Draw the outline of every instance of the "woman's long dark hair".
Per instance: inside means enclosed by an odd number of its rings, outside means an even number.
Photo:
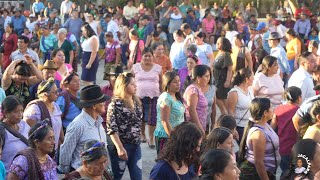
[[[202,134],[199,128],[194,124],[190,122],[184,122],[179,125],[175,127],[171,134],[171,135],[166,144],[166,145],[161,152],[158,159],[155,161],[161,160],[165,160],[169,162],[172,161],[176,162],[179,167],[182,167],[182,163],[185,163],[188,167],[192,164],[198,164],[199,160],[199,152],[196,150],[199,145],[198,143],[202,137]]]
[[[227,138],[231,135],[232,135],[232,132],[228,129],[224,127],[220,127],[212,130],[208,136],[207,142],[206,143],[206,147],[204,152],[206,152],[210,150],[211,149],[216,149],[218,148],[218,144],[223,144]]]
[[[222,44],[222,50],[221,48],[222,51],[232,53],[232,47],[231,43],[227,38],[221,37],[217,40],[221,39],[222,41],[220,42],[222,42],[221,46]]]
[[[12,95],[10,95],[6,97],[2,103],[1,108],[1,110],[3,114],[5,116],[5,113],[8,113],[13,112],[20,104],[23,107],[24,106],[22,101],[16,96]],[[4,118],[6,117],[4,117],[2,117]]]
[[[172,81],[175,77],[179,76],[176,72],[172,71],[169,71],[165,73],[162,77],[162,90],[164,91],[168,91],[168,87]],[[178,100],[182,103],[183,103],[183,98],[180,92],[176,92],[175,95]],[[181,87],[181,84],[180,85]]]
[[[271,102],[270,99],[266,98],[256,98],[254,99],[253,99],[250,105],[250,109],[251,117],[256,121],[260,121],[262,118],[264,114],[264,112],[269,110],[271,106]],[[253,127],[254,123],[253,121],[248,121],[248,124],[245,129],[243,135],[240,145],[240,152],[239,156],[240,158],[240,162],[244,161],[245,160],[246,148],[246,143],[248,134],[250,129]]]
[[[262,61],[261,68],[262,66],[261,72],[267,76],[268,72],[268,68],[269,68],[274,65],[274,63],[278,62],[277,61],[277,58],[273,56],[267,55],[269,56],[265,56]]]
[[[286,32],[289,36],[290,34],[293,38],[297,38],[300,42],[301,46],[301,52],[303,52],[307,49],[306,48],[303,42],[304,42],[302,38],[293,30],[295,29],[290,28],[289,29],[288,28]]]
[[[212,82],[212,77],[211,70],[209,66],[205,65],[201,64],[203,65],[197,65],[193,68],[192,73],[192,81],[194,81],[198,78],[196,77],[201,77],[205,75],[208,71],[210,73],[210,77],[209,84]]]
[[[237,85],[237,86],[246,81],[246,79],[249,79],[252,75],[252,73],[251,69],[247,68],[243,68],[239,70],[238,70],[234,76],[233,79],[232,83],[233,85]]]
[[[230,152],[220,149],[212,149],[214,150],[209,150],[208,152],[202,155],[200,160],[201,164],[201,175],[199,179],[202,180],[213,180],[216,174],[221,173],[223,173],[226,167],[228,166],[229,162],[232,158]]]
[[[85,24],[81,27],[84,27],[86,29],[87,33],[87,38],[89,38],[95,35],[96,35],[96,34],[92,28],[88,23],[83,23]]]

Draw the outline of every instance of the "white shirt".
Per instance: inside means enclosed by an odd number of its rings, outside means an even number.
[[[314,90],[314,86],[313,82],[312,75],[307,72],[303,67],[301,67],[293,73],[288,82],[288,87],[295,86],[301,89],[302,93],[302,101],[306,100],[307,99],[316,95],[316,93]]]
[[[108,23],[107,28],[107,32],[110,32],[108,31],[112,32],[114,40],[119,41],[119,39],[117,33],[118,31],[119,33],[119,27],[118,25],[114,20],[110,20]]]
[[[286,43],[284,39],[287,29],[286,27],[281,24],[276,27],[276,32],[278,32],[280,36],[281,37],[283,38],[281,40],[280,38],[280,43],[282,47],[286,47]]]
[[[235,40],[235,36],[240,33],[236,32],[238,31],[226,31],[225,37],[229,40],[233,47],[234,45],[235,47],[235,42],[234,42]]]
[[[93,36],[89,38],[84,40],[81,45],[82,48],[84,52],[92,52],[93,50],[91,45],[93,37],[94,39],[95,37],[98,41],[98,44],[99,44],[99,40],[97,36],[95,35],[93,35]],[[97,53],[99,49],[99,46],[100,45],[98,45],[96,51]]]
[[[5,18],[4,27],[5,29],[6,27],[11,21],[11,18],[12,17],[8,16]]]
[[[99,36],[97,30],[98,30],[99,22],[94,20],[95,21],[93,21],[90,23],[89,24],[95,33],[95,34]]]
[[[123,10],[123,14],[127,20],[131,20],[134,16],[134,15],[140,11],[137,10],[139,9],[134,6],[129,7],[127,4],[126,6],[124,6]]]
[[[30,22],[29,18],[26,22],[26,26],[29,30],[31,32],[35,31],[34,30],[35,24],[37,24],[37,21]]]
[[[61,4],[60,11],[60,13],[63,17],[64,14],[68,14],[70,11],[72,6],[72,2],[71,1],[65,2],[67,1],[63,1]]]
[[[26,54],[30,56],[32,59],[34,63],[39,64],[40,64],[40,62],[39,57],[37,53],[31,49],[28,48],[26,52],[25,53],[21,53],[19,49],[18,49],[15,51],[11,53],[10,58],[13,61],[20,59],[24,59],[24,55]]]

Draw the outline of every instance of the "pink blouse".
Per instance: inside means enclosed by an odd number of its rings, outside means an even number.
[[[58,71],[55,73],[55,78],[54,76],[55,80],[62,81],[65,76],[65,75],[60,74]],[[73,69],[71,65],[69,64],[64,64],[67,69],[67,72],[72,72]]]
[[[216,24],[214,19],[211,19],[210,21],[206,18],[205,17],[202,21],[204,25],[205,31],[203,32],[209,33],[213,33],[215,27],[215,23]]]
[[[254,78],[253,84],[252,86],[255,91],[257,91],[257,97],[266,97],[270,99],[271,103],[273,109],[280,105],[281,103],[282,97],[284,90],[283,86],[284,84],[280,76],[277,74],[271,77],[267,77],[266,75],[261,72],[257,74],[256,74]]]
[[[198,101],[196,109],[200,123],[203,129],[204,129],[205,131],[207,122],[208,106],[208,102],[204,94],[201,90],[201,89],[196,86],[194,84],[190,84],[185,91],[183,97],[186,101],[192,94],[196,94],[198,97]],[[186,120],[190,122],[191,118],[189,111],[189,107],[187,103],[185,101],[184,103],[186,110]]]
[[[135,75],[135,78],[137,86],[137,96],[142,99],[142,98],[147,97],[153,98],[154,97],[159,97],[160,95],[159,75],[161,75],[162,68],[160,65],[156,64],[155,63],[150,71],[144,71],[142,68],[140,63],[138,63],[133,65],[132,70]]]

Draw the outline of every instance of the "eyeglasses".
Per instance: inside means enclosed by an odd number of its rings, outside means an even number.
[[[55,91],[49,92],[52,94],[59,94],[59,91],[57,90]]]
[[[45,119],[41,122],[41,124],[34,132],[29,135],[29,140],[30,138],[31,137],[38,131],[43,128],[48,126],[49,124],[48,123],[49,119],[47,118]]]
[[[86,150],[81,153],[80,157],[82,157],[87,154],[92,154],[94,150],[100,148],[104,148],[105,147],[105,143],[103,142],[98,142],[93,145],[92,146],[92,147]]]

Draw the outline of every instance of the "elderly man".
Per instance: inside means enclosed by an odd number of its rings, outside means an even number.
[[[60,164],[58,168],[60,172],[66,173],[76,169],[80,167],[82,163],[80,157],[82,150],[83,152],[84,144],[89,140],[97,140],[103,142],[107,145],[107,138],[105,130],[102,125],[102,118],[100,115],[105,112],[104,103],[106,100],[111,99],[109,97],[104,95],[98,85],[90,85],[83,88],[80,93],[80,99],[79,106],[82,107],[82,112],[68,125],[64,141],[60,148],[60,155],[59,160]]]
[[[18,41],[17,43],[18,49],[11,54],[10,56],[10,60],[13,61],[19,59],[24,59],[24,55],[26,54],[30,56],[31,57],[33,61],[36,66],[41,63],[40,62],[40,61],[37,53],[31,49],[28,48],[29,44],[30,41],[28,37],[22,35],[18,37]]]
[[[44,65],[38,65],[39,69],[41,70],[42,74],[44,80],[47,80],[52,77],[54,78],[56,72],[58,68],[55,64],[53,60],[47,60]],[[29,88],[30,98],[30,100],[32,100],[36,99],[37,89],[40,83],[41,82],[39,82]],[[57,84],[58,90],[60,87],[60,81],[56,80],[55,81],[56,86]]]
[[[288,75],[290,74],[290,68],[286,53],[286,52],[284,49],[280,44],[280,39],[282,39],[282,38],[278,32],[271,32],[268,41],[270,48],[271,46],[270,55],[275,57],[277,58],[281,73]]]
[[[315,73],[317,66],[317,61],[316,57],[313,53],[309,52],[304,52],[299,58],[299,65],[300,65],[299,69],[294,72],[288,82],[288,87],[295,86],[300,88],[302,92],[302,101],[306,100],[307,99],[316,95],[314,88],[314,85],[312,75],[314,71]]]

